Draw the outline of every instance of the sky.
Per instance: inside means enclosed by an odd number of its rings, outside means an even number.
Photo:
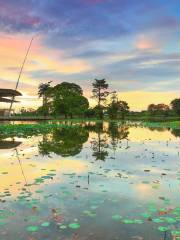
[[[0,88],[15,88],[18,75],[26,50],[32,37],[35,37],[21,78],[18,90],[22,92],[21,103],[16,104],[16,109],[23,107],[31,107],[36,108],[41,104],[41,100],[37,97],[38,85],[52,80],[54,85],[66,81],[81,85],[85,94],[93,105],[91,97],[92,83],[95,78],[101,79],[106,78],[112,91],[117,90],[120,99],[128,102],[131,110],[145,110],[150,103],[164,103],[168,104],[175,98],[180,97],[180,4],[179,0],[84,0],[0,0]],[[5,109],[9,104],[1,104]]]

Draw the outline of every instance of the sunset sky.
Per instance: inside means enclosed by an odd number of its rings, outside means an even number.
[[[38,85],[52,80],[54,85],[63,81],[74,82],[82,86],[87,97],[91,97],[91,85],[94,78],[106,78],[110,85],[110,89],[118,91],[120,99],[128,101],[132,111],[146,109],[149,103],[168,103],[173,99],[180,96],[180,0],[174,0],[96,0],[0,0],[0,88],[15,88],[20,67],[30,40],[34,37],[33,44],[20,82],[19,89],[23,94],[20,104],[16,104],[16,108],[27,107],[37,107],[42,102],[37,98]],[[8,107],[8,104],[0,104],[1,107]]]

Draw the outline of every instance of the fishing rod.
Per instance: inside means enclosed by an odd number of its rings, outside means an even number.
[[[16,156],[18,160],[21,170],[22,174],[23,177],[25,182],[25,186],[28,186],[28,183],[23,169],[21,161],[19,155],[17,148],[15,148]]]
[[[25,64],[29,53],[32,45],[32,43],[34,39],[33,37],[31,40],[28,48],[24,59],[21,67],[20,70],[19,74],[15,88],[16,91],[18,88],[19,83],[23,70]],[[14,100],[15,100],[15,96],[12,96],[12,98],[9,110],[9,116],[10,116]]]

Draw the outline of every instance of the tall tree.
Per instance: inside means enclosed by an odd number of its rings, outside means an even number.
[[[38,88],[38,94],[41,99],[42,96],[43,100],[43,106],[44,106],[46,105],[48,101],[48,97],[50,93],[51,86],[50,85],[52,81],[51,81],[47,83],[41,83]]]
[[[45,115],[43,116],[47,116],[49,113],[49,106],[50,108],[48,101],[48,99],[50,96],[52,88],[50,85],[52,81],[47,82],[49,83],[43,83],[39,85],[38,90],[38,94],[41,99],[41,97],[43,98],[43,102],[42,107],[41,106],[38,110],[39,113]]]
[[[108,89],[109,85],[107,84],[105,79],[100,79],[102,80],[95,79],[92,85],[93,85],[93,91],[92,89],[93,97],[97,99],[97,107],[99,118],[102,119],[103,117],[103,113],[104,103],[106,99],[109,94]]]

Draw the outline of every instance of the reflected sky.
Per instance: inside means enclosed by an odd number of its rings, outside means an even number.
[[[85,123],[74,128],[55,129],[47,134],[35,136],[11,137],[1,135],[0,140],[0,215],[0,239],[7,240],[15,239],[24,240],[73,239],[109,239],[143,239],[177,239],[179,229],[180,209],[179,191],[180,169],[179,141],[178,130],[164,129],[153,129],[110,123]]]

